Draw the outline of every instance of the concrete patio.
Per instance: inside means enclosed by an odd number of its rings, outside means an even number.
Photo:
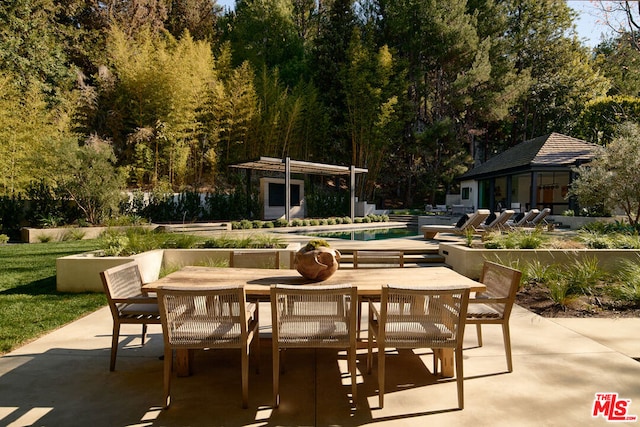
[[[640,415],[640,364],[634,358],[640,358],[640,319],[545,319],[516,306],[511,318],[514,372],[507,374],[500,327],[483,327],[485,347],[476,348],[474,327],[467,330],[464,355],[465,410],[457,410],[456,387],[454,379],[438,379],[431,374],[432,358],[429,350],[390,352],[387,359],[387,384],[384,410],[378,408],[376,374],[366,375],[366,350],[361,350],[357,359],[360,370],[357,407],[352,408],[345,355],[326,350],[289,351],[285,360],[286,372],[281,378],[281,405],[276,411],[271,408],[271,366],[268,305],[262,304],[261,317],[263,333],[260,373],[250,372],[249,409],[241,409],[239,355],[231,351],[204,351],[196,356],[194,376],[172,379],[172,408],[162,411],[162,337],[160,326],[151,326],[147,345],[140,347],[139,326],[124,325],[115,373],[108,370],[111,329],[111,318],[107,308],[101,309],[0,358],[0,426],[241,426],[416,425],[477,426],[608,425],[603,416],[592,418],[595,393],[612,392],[631,401],[627,415]]]

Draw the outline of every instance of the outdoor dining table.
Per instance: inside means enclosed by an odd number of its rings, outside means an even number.
[[[382,286],[386,284],[407,285],[449,286],[453,285],[468,286],[472,292],[483,292],[486,288],[483,284],[466,277],[446,267],[351,269],[338,269],[329,279],[322,281],[311,281],[302,277],[296,270],[278,269],[230,268],[187,266],[156,281],[143,285],[143,291],[152,292],[163,287],[188,287],[226,285],[244,285],[247,298],[269,301],[270,295],[270,286],[276,284],[297,285],[306,286],[336,284],[350,284],[357,287],[359,297],[370,298],[380,298]],[[176,369],[179,376],[189,376],[191,355],[186,351],[176,351]],[[453,350],[440,353],[443,376],[454,376]]]

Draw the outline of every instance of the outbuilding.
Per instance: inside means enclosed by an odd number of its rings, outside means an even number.
[[[521,143],[489,159],[485,162],[475,167],[460,177],[461,187],[461,202],[467,207],[490,209],[496,211],[510,208],[520,212],[535,208],[550,208],[552,214],[560,214],[567,210],[576,208],[575,201],[567,197],[570,185],[575,178],[574,167],[592,160],[595,155],[598,145],[582,140],[558,133],[550,133]]]

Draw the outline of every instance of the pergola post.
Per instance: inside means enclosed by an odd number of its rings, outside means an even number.
[[[291,168],[291,164],[290,157],[287,156],[285,159],[285,218],[288,224],[290,220],[291,201],[290,186],[291,178],[290,180]]]
[[[355,214],[355,189],[356,179],[355,166],[351,164],[350,169],[350,210],[351,222],[353,223],[354,222]]]

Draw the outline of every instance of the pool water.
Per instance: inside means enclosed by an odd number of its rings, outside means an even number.
[[[348,240],[368,241],[373,240],[378,240],[416,236],[420,234],[416,228],[394,228],[384,229],[380,229],[349,230],[330,232],[304,233],[312,236],[330,238],[338,238]]]

